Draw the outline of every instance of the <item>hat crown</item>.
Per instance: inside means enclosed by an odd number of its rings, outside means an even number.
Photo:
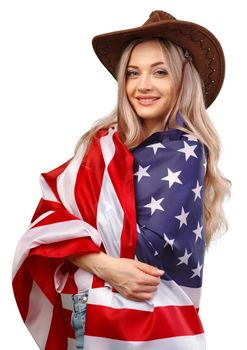
[[[149,19],[142,25],[147,25],[156,23],[161,21],[176,20],[176,18],[170,14],[166,12],[158,10],[156,10],[150,13]]]

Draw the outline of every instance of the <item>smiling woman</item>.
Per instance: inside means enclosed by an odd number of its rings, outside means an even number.
[[[175,94],[175,83],[172,78],[172,74],[166,58],[164,50],[159,40],[153,40],[140,43],[135,46],[133,50],[128,64],[127,71],[126,92],[131,105],[137,114],[142,120],[142,125],[145,137],[156,131],[161,131],[164,129],[165,119],[169,114]]]
[[[93,40],[93,46],[98,57],[118,82],[118,99],[116,108],[106,117],[101,119],[79,140],[73,158],[57,168],[40,176],[43,195],[35,212],[29,228],[18,244],[13,267],[13,287],[17,303],[24,321],[40,348],[44,350],[76,349],[99,350],[205,350],[204,332],[198,312],[201,292],[205,249],[217,231],[228,228],[222,207],[223,200],[229,192],[230,182],[223,177],[217,166],[220,154],[219,138],[205,109],[217,98],[224,79],[224,56],[220,44],[213,34],[203,27],[193,23],[178,20],[164,11],[154,11],[141,27],[96,36]]]

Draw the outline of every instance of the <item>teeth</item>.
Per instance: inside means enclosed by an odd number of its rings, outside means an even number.
[[[151,102],[157,99],[158,98],[146,99],[141,98],[138,100],[145,102]]]

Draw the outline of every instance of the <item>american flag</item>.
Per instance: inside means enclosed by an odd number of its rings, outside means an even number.
[[[41,350],[76,350],[73,328],[71,328],[72,294],[90,289],[87,307],[87,316],[85,336],[85,350],[159,350],[169,349],[198,350],[205,349],[203,329],[198,314],[202,274],[204,233],[201,213],[203,194],[202,188],[203,174],[201,165],[203,161],[202,145],[190,136],[179,134],[179,139],[175,140],[166,139],[166,135],[174,135],[170,131],[163,134],[154,134],[155,139],[147,138],[148,148],[142,144],[130,151],[121,141],[115,128],[98,131],[86,155],[84,146],[75,157],[59,167],[47,173],[43,173],[40,178],[43,195],[35,212],[29,228],[18,243],[13,265],[13,290],[22,318]],[[136,258],[163,268],[167,272],[152,300],[145,302],[135,302],[126,299],[106,286],[94,276],[70,264],[65,258],[69,255],[88,252],[96,252],[102,250],[115,257]],[[157,192],[152,192],[150,183],[143,183],[150,178],[159,184],[152,171],[155,163],[149,164],[145,151],[158,160],[163,150],[163,170]],[[161,229],[157,229],[156,224],[160,218]],[[190,169],[192,159],[198,161]],[[156,136],[162,136],[162,141],[157,142]],[[171,159],[176,153],[182,158]],[[187,198],[193,193],[192,203]],[[170,143],[174,143],[174,149],[169,147]],[[141,194],[143,184],[145,194]],[[162,184],[166,189],[161,192]],[[164,211],[162,218],[158,215]],[[171,212],[169,205],[173,207]]]
[[[203,263],[205,250],[205,229],[203,213],[203,188],[206,165],[205,148],[196,138],[177,129],[171,129],[165,132],[157,132],[153,134],[132,151],[135,157],[134,166],[136,206],[138,229],[138,242],[136,254],[138,259],[167,271],[163,278],[167,280],[174,280],[178,285],[194,288],[200,288],[202,284]]]

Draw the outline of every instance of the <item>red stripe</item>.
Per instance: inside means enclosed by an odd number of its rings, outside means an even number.
[[[41,199],[38,205],[32,218],[31,223],[32,223],[40,216],[50,210],[55,211],[55,210],[63,208],[62,204],[52,201],[46,200],[42,198]]]
[[[180,336],[194,335],[203,333],[203,329],[196,310],[193,306],[176,306],[156,307],[153,312],[128,309],[116,309],[103,306],[88,304],[87,307],[87,314],[85,334],[90,336],[101,337],[120,340],[137,341],[145,341]]]
[[[92,143],[89,148],[89,153],[86,154],[84,158],[83,163],[78,170],[77,179],[75,186],[75,200],[84,220],[95,228],[97,228],[97,211],[98,203],[102,185],[102,182],[105,166],[100,146],[99,136],[96,136],[92,141]],[[107,133],[106,131],[98,133],[103,135]]]
[[[60,175],[60,173],[61,175],[68,165],[70,163],[71,159],[69,160],[60,166],[49,172],[40,174],[44,177],[44,178],[48,184],[52,191],[55,195],[59,202],[60,201],[61,203],[61,200],[57,190],[57,177]]]
[[[127,148],[128,147],[123,147],[122,141],[120,139],[118,134],[114,132],[113,139],[116,149],[114,157],[110,163],[108,169],[111,180],[115,190],[124,212],[124,216],[123,229],[121,236],[121,245],[120,256],[127,258],[133,258],[135,253],[136,245],[137,241],[136,218],[135,198],[134,189],[133,163],[134,157]],[[119,169],[123,169],[123,171],[119,171]]]
[[[94,252],[96,253],[100,252],[100,248],[94,244],[90,237],[83,237],[81,238],[76,238],[48,244],[43,244],[35,248],[30,251],[30,255],[35,255],[54,258],[62,258],[77,254],[85,254],[90,252]]]
[[[13,289],[17,305],[18,305],[19,310],[22,317],[23,321],[25,321],[28,313],[29,297],[32,287],[33,282],[28,270],[27,265],[27,261],[25,261],[21,266],[17,272],[13,280]]]
[[[62,309],[63,316],[64,318],[65,326],[67,337],[71,338],[75,338],[75,333],[72,327],[71,323],[72,311],[67,309]],[[72,304],[72,299],[71,302]]]
[[[48,225],[52,224],[57,223],[74,220],[78,220],[78,217],[75,216],[70,213],[65,209],[64,208],[60,208],[55,210],[55,212],[50,214],[46,217],[40,221],[35,225],[31,228]],[[51,207],[49,210],[53,210]]]
[[[75,254],[86,254],[90,252],[94,252],[96,253],[100,251],[100,248],[93,243],[91,239],[92,238],[85,237],[81,238],[77,238],[70,240],[48,244],[49,245],[41,245],[31,250],[29,256],[35,257],[33,269],[41,267],[42,272],[36,271],[35,275],[45,279],[39,282],[41,289],[44,291],[45,288],[52,289],[54,285],[53,276],[48,277],[49,273],[50,275],[51,266],[54,267],[53,273],[58,266],[63,262],[64,263],[60,270],[64,275],[69,274],[67,281],[63,289],[63,293],[77,293],[78,291],[77,287],[74,280],[74,273],[78,268],[64,258]],[[40,262],[37,265],[36,261]],[[38,275],[41,273],[41,276]],[[43,262],[47,262],[44,264]]]
[[[56,270],[63,260],[61,259],[51,259],[46,257],[38,256],[32,255],[34,256],[30,256],[25,260],[28,264],[28,269],[31,277],[37,284],[42,291],[46,296],[50,302],[54,305],[60,301],[60,296],[57,292],[55,288],[54,281],[54,274]],[[21,283],[25,283],[24,281]]]
[[[62,313],[59,313],[60,310],[54,308],[53,311],[52,319],[48,337],[47,340],[46,345],[44,350],[67,350],[67,337],[64,319]]]

